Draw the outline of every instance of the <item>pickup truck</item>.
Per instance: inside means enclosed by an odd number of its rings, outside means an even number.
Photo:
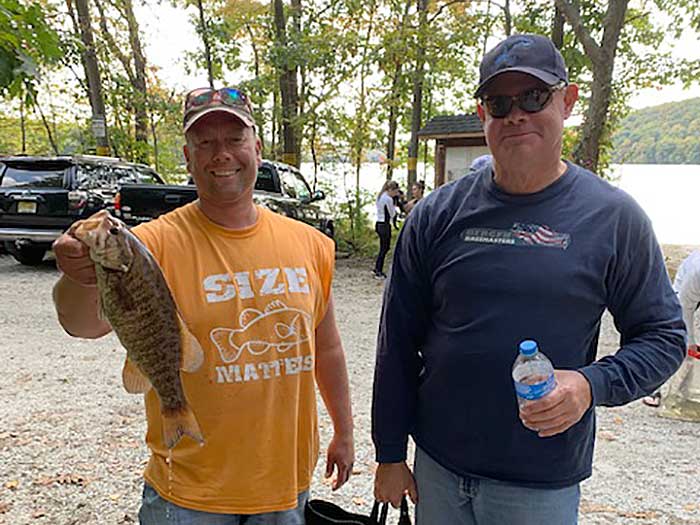
[[[40,157],[25,156],[3,157],[0,166],[0,240],[6,250],[22,264],[31,265],[40,264],[54,240],[60,236],[73,222],[89,216],[103,208],[112,209],[117,191],[123,183],[152,184],[164,184],[163,178],[148,166],[123,161],[118,158],[76,155],[72,156]]]
[[[283,215],[302,221],[316,228],[331,238],[335,238],[333,220],[321,209],[317,202],[325,198],[323,191],[318,190],[313,192],[301,173],[294,167],[283,163],[264,160],[259,169],[254,191],[254,199],[257,203]],[[131,184],[127,183],[121,185],[114,204],[114,213],[129,225],[136,225],[154,218],[196,199],[197,194],[195,185]]]

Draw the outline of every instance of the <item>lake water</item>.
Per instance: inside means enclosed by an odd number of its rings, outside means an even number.
[[[660,165],[627,164],[612,166],[612,183],[632,195],[649,216],[660,243],[667,244],[685,244],[700,245],[700,165]],[[355,181],[355,171],[349,164],[342,164],[330,169],[327,165],[321,168],[327,172],[321,179],[333,182],[337,199],[353,190]],[[376,194],[384,182],[384,169],[377,163],[367,163],[362,166],[360,182],[362,188]],[[424,179],[431,185],[433,178],[432,168],[423,173],[419,164],[419,179]],[[405,187],[405,169],[398,169],[396,179]],[[312,165],[306,165],[302,168],[307,175],[313,173]],[[370,205],[367,211],[373,213]]]
[[[632,195],[650,217],[659,242],[666,244],[700,244],[700,186],[700,165],[628,165],[613,166],[613,174],[620,179],[612,182]]]

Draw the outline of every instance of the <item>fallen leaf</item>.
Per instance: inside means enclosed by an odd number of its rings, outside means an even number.
[[[700,510],[700,504],[687,504],[683,506],[684,510],[689,511]]]
[[[39,518],[44,517],[46,516],[46,512],[42,510],[37,510],[32,514],[32,518],[36,519]]]
[[[352,470],[352,475],[357,475],[363,473],[363,470],[361,469],[356,468]]]
[[[620,416],[615,416],[613,420],[614,424],[618,425],[622,425],[624,422],[623,418],[619,417]]]
[[[0,514],[3,514],[7,512],[10,508],[10,504],[8,503],[4,503],[0,502]]]
[[[352,502],[356,505],[360,506],[365,504],[365,499],[361,497],[353,497],[352,500]]]
[[[19,485],[19,481],[17,480],[12,480],[5,483],[5,487],[8,489],[13,490],[17,489]]]
[[[608,431],[599,431],[597,437],[600,439],[607,441],[615,441],[619,438],[613,433]]]
[[[111,500],[116,501],[121,497],[119,494],[112,494],[109,496]]]
[[[48,486],[55,483],[62,485],[71,485],[86,486],[90,481],[87,477],[77,474],[60,474],[56,476],[46,477],[39,478],[33,482],[37,485]]]

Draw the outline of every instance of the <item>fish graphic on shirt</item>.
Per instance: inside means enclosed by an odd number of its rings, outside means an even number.
[[[251,308],[243,311],[239,317],[240,329],[218,328],[211,330],[210,337],[219,352],[223,362],[228,363],[236,361],[244,350],[253,355],[261,355],[273,349],[279,353],[283,353],[298,345],[308,343],[310,339],[311,316],[302,310],[289,307],[279,299],[268,304],[263,311]]]

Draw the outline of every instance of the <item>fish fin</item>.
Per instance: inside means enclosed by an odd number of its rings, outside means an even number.
[[[127,392],[135,394],[148,392],[151,388],[151,384],[148,379],[130,359],[126,358],[122,372],[122,376],[123,384]]]
[[[164,410],[162,414],[163,434],[163,439],[168,449],[172,449],[178,442],[182,436],[187,435],[200,444],[200,446],[204,444],[204,439],[194,414],[189,405],[185,404],[181,409],[166,412]]]
[[[264,313],[268,313],[272,311],[281,310],[287,309],[287,305],[283,302],[281,300],[277,299],[267,304],[264,310]]]
[[[249,308],[242,311],[239,317],[239,323],[242,328],[248,325],[252,320],[261,316],[263,314],[260,311],[252,308]]]
[[[189,330],[187,326],[180,316],[180,326],[182,354],[181,370],[188,372],[194,372],[200,368],[204,360],[204,352],[199,342],[193,334]]]

